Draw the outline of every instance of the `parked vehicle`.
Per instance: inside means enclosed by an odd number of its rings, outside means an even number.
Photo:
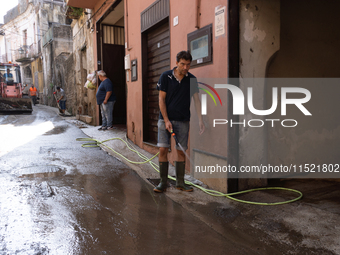
[[[20,71],[19,65],[10,63],[0,63],[0,113],[17,112],[26,112],[30,113],[33,111],[31,99],[28,97],[23,99]]]

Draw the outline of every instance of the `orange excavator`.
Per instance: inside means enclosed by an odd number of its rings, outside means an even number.
[[[0,113],[4,114],[9,113],[32,113],[33,109],[32,107],[32,103],[30,98],[23,98],[20,71],[19,65],[10,63],[0,63]]]

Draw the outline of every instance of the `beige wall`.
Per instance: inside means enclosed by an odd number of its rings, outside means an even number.
[[[340,48],[340,38],[337,25],[334,20],[340,7],[340,1],[331,1],[326,5],[319,1],[298,1],[286,0],[281,2],[281,48],[271,63],[268,68],[268,77],[273,78],[285,77],[300,78],[324,78],[331,77],[336,78],[340,77]],[[324,82],[313,85],[314,79],[300,85],[311,91],[311,100],[306,104],[306,108],[311,112],[313,116],[304,116],[299,110],[289,109],[290,118],[298,119],[299,123],[297,127],[293,129],[280,127],[269,130],[268,139],[268,162],[272,164],[280,164],[280,162],[289,162],[297,164],[315,164],[338,163],[340,154],[339,148],[340,138],[340,122],[334,110],[339,108],[338,99],[340,92],[339,86],[328,86],[329,82]],[[267,93],[267,100],[271,92],[272,86],[268,86]],[[275,113],[272,117],[279,118],[279,113]]]
[[[88,117],[86,118],[86,122],[92,125],[96,125],[96,120],[97,116],[96,105],[95,90],[88,89],[84,87],[86,80],[88,74],[93,72],[98,69],[95,67],[94,52],[97,51],[93,48],[94,38],[94,32],[91,32],[91,28],[93,24],[91,19],[88,21],[90,22],[89,29],[86,23],[92,14],[84,14],[78,19],[73,21],[71,25],[73,30],[74,39],[73,40],[73,60],[75,75],[74,79],[72,81],[75,87],[74,109],[75,107],[74,113],[78,115],[84,115],[92,117],[92,119]],[[85,11],[90,12],[90,9]]]
[[[280,0],[268,0],[264,1],[254,0],[240,0],[240,86],[245,96],[247,93],[247,88],[250,84],[245,84],[246,78],[262,78],[266,77],[266,71],[267,65],[271,58],[280,48]],[[239,134],[239,164],[245,166],[257,166],[267,163],[267,155],[266,132],[265,128],[246,128],[240,125]],[[257,109],[265,109],[266,103],[263,99],[266,91],[264,80],[257,79],[249,86],[253,87],[254,93],[254,101],[258,102]],[[246,189],[250,187],[266,185],[266,179],[259,179],[267,177],[260,175],[258,179],[239,179],[239,189]],[[264,119],[263,116],[253,115],[245,106],[245,115],[240,117],[240,122],[246,119]]]
[[[339,77],[340,51],[338,46],[340,41],[339,33],[335,33],[338,29],[333,20],[340,5],[338,1],[333,1],[328,6],[319,1],[303,1],[283,0],[279,1],[241,0],[240,23],[240,69],[241,87],[245,94],[247,86],[241,82],[247,78],[312,78]],[[310,90],[312,97],[310,102],[306,103],[306,108],[311,112],[313,116],[305,116],[295,107],[288,108],[286,117],[281,116],[280,105],[275,113],[266,117],[272,119],[295,119],[299,122],[297,128],[285,128],[278,125],[274,128],[240,128],[240,165],[257,166],[261,164],[281,165],[300,164],[306,163],[311,164],[336,163],[339,157],[340,121],[331,114],[334,110],[339,108],[337,97],[340,92],[338,87],[332,87],[301,83],[295,84],[290,83],[282,86],[302,87]],[[254,90],[254,101],[258,102],[256,109],[269,109],[271,105],[272,87],[281,87],[276,81],[273,85],[268,79],[266,83],[257,81],[252,86]],[[243,179],[239,181],[240,189],[265,185],[267,176],[261,176],[257,179]],[[252,115],[246,108],[245,119],[261,119],[261,116]]]

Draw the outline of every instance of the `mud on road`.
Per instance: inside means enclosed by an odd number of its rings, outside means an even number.
[[[132,170],[99,148],[82,148],[76,138],[85,137],[80,129],[57,116],[55,112],[48,107],[36,106],[32,115],[16,115],[0,116],[1,143],[0,148],[0,228],[0,254],[162,254],[207,254],[213,251],[217,254],[223,254],[227,250],[237,254],[251,254],[247,248],[236,246],[186,211],[183,207],[163,195],[155,195],[151,187]]]
[[[155,194],[152,190],[152,186],[125,165],[99,148],[82,148],[75,138],[86,137],[82,129],[91,129],[81,125],[74,125],[59,117],[55,108],[39,105],[34,107],[33,115],[4,115],[0,117],[0,254],[170,254],[316,254],[340,254],[340,215],[339,182],[327,180],[293,180],[279,181],[272,185],[302,190],[304,196],[303,200],[290,204],[272,207],[247,205],[229,201],[225,198],[211,198],[197,190],[187,195],[170,188],[167,194]],[[269,194],[260,192],[239,196],[240,200],[267,201],[285,198],[280,194]]]

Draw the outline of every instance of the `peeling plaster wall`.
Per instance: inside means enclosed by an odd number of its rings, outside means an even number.
[[[66,101],[66,109],[72,114],[74,113],[75,109],[75,95],[74,86],[72,86],[72,82],[70,82],[70,77],[72,77],[73,73],[73,68],[72,70],[73,62],[73,57],[68,53],[63,53],[54,59],[55,81],[55,87],[59,86],[65,90],[67,100]]]
[[[47,95],[49,94],[51,89],[50,85],[52,82],[52,74],[49,70],[53,69],[52,68],[51,52],[51,44],[48,44],[44,46],[42,51],[43,63],[44,82],[43,95],[43,99],[42,103],[46,105],[48,105],[49,98],[50,100],[51,98],[52,97]]]
[[[59,80],[57,78],[59,66],[65,65],[59,61],[66,61],[67,57],[72,51],[72,31],[70,26],[68,25],[55,24],[51,27],[53,34],[52,41],[44,46],[42,51],[43,59],[43,63],[45,83],[43,94],[44,104],[51,106],[56,106],[55,100],[53,94],[53,93],[58,85]],[[65,86],[72,86],[72,84],[63,83],[62,89],[65,89]],[[68,101],[67,104],[71,104],[71,101]],[[59,56],[62,56],[62,58],[58,59]]]
[[[71,114],[75,115],[77,112],[77,107],[76,103],[77,97],[77,92],[75,84],[74,57],[73,53],[71,53],[64,62],[65,70],[65,81],[67,85],[66,87],[67,103],[67,109]]]
[[[340,7],[340,1],[331,1],[326,5],[322,2],[316,0],[308,1],[295,1],[291,0],[273,1],[251,0],[253,1],[241,1],[240,42],[240,85],[246,97],[246,86],[253,87],[255,104],[255,109],[267,109],[271,108],[272,87],[280,87],[277,82],[273,85],[269,80],[266,84],[258,80],[251,84],[245,84],[246,78],[266,77],[271,78],[299,78],[304,77],[311,78],[340,77],[340,50],[338,46],[340,42],[340,34],[336,32],[338,27],[334,20]],[[312,113],[311,117],[303,115],[294,105],[287,109],[287,118],[298,120],[298,126],[293,129],[280,127],[272,128],[240,128],[240,165],[255,165],[266,164],[277,165],[294,163],[299,164],[311,164],[338,163],[339,156],[340,128],[340,121],[334,113],[334,109],[339,109],[338,100],[340,90],[339,86],[316,85],[311,82],[307,84],[299,84],[311,91],[312,99],[304,106]],[[267,181],[259,179],[242,179],[238,181],[240,189],[264,185]],[[266,117],[273,119],[286,119],[281,116],[281,111],[277,110],[271,115]],[[261,119],[261,117],[251,114],[247,109],[243,119]]]
[[[247,92],[247,87],[253,87],[254,95],[254,102],[261,102],[255,106],[258,109],[265,109],[265,100],[263,100],[266,91],[264,80],[255,79],[253,84],[246,83],[246,78],[264,78],[266,74],[267,63],[271,58],[280,48],[280,0],[240,0],[240,86],[246,98]],[[240,165],[251,166],[256,166],[267,163],[266,132],[264,128],[250,128],[240,125],[239,152]],[[252,187],[266,185],[266,179],[262,179],[260,175],[258,179],[239,179],[239,189],[246,189]],[[245,106],[245,115],[240,117],[240,121],[252,119],[265,119],[261,116],[253,115]]]
[[[244,26],[244,32],[243,37],[246,42],[251,43],[255,40],[256,40],[259,42],[263,42],[266,36],[266,32],[264,30],[260,30],[260,29],[256,27],[256,28],[254,27],[255,23],[254,20],[251,22],[250,23],[249,19],[246,19]],[[250,12],[250,18],[254,19],[254,16],[253,12]]]
[[[64,24],[66,20],[64,13],[65,13],[65,6],[57,4],[50,3],[39,1],[38,20],[37,25],[42,35],[41,39],[49,29],[53,29],[53,40],[42,47],[43,64],[44,82],[43,95],[43,99],[42,103],[46,105],[53,106],[57,106],[53,95],[53,91],[55,90],[56,75],[54,62],[56,57],[63,53],[70,54],[72,51],[72,34],[70,26]]]
[[[52,66],[53,64],[52,82],[54,86],[52,91],[55,91],[57,86],[62,87],[65,91],[67,100],[66,101],[66,109],[72,113],[72,106],[75,104],[72,99],[73,99],[71,91],[72,91],[73,84],[69,84],[67,81],[68,73],[73,71],[71,67],[66,65],[68,59],[72,51],[73,46],[72,37],[72,31],[71,26],[67,25],[55,24],[52,26],[53,30],[53,39],[52,43],[53,53],[52,52],[53,57]],[[55,100],[52,100],[54,106]],[[52,93],[50,97],[53,97]]]
[[[95,66],[93,53],[94,51],[94,33],[90,31],[93,26],[92,19],[89,19],[91,16],[91,14],[81,16],[78,20],[73,20],[71,26],[73,30],[73,64],[75,95],[75,110],[74,114],[87,115],[91,116],[92,120],[91,125],[95,125],[97,115],[96,108],[96,90],[86,89],[88,88],[83,87],[87,80],[87,75],[95,71],[94,66]],[[91,10],[85,10],[90,14]],[[88,18],[90,23],[87,23]]]
[[[326,6],[323,2],[314,0],[310,1],[305,0],[301,1],[285,0],[281,2],[281,48],[268,68],[268,77],[272,78],[283,77],[292,77],[297,78],[304,77],[311,78],[340,77],[340,37],[338,24],[334,22],[340,8],[340,1],[329,1]],[[310,101],[304,105],[313,115],[305,117],[298,109],[295,113],[292,107],[288,113],[291,118],[297,119],[299,123],[297,127],[293,129],[280,127],[269,130],[268,139],[268,163],[278,165],[284,162],[297,162],[301,164],[310,164],[339,163],[340,151],[340,120],[337,115],[340,87],[335,85],[331,87],[326,85],[320,86],[314,85],[310,82],[301,86],[310,90],[312,96]],[[268,86],[267,97],[271,94],[272,86]],[[279,118],[279,113],[275,113],[271,118]]]
[[[26,0],[19,0],[18,3],[18,5],[8,11],[4,17],[4,22],[5,24],[16,18],[20,15],[25,12],[28,7],[30,1]]]

